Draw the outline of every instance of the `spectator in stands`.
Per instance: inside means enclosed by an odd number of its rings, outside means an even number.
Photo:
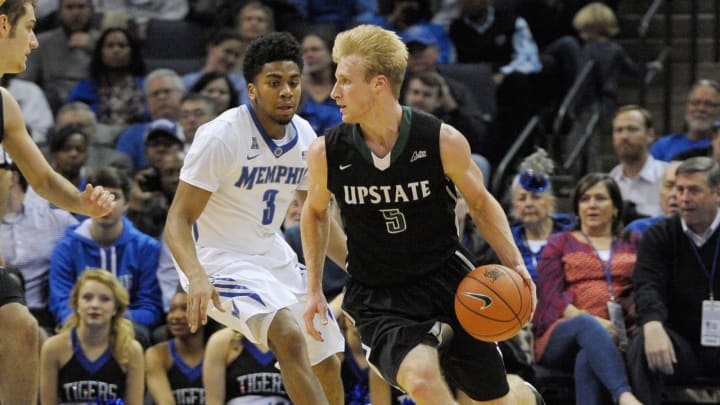
[[[50,161],[54,169],[66,178],[80,190],[84,189],[87,183],[87,179],[81,170],[87,161],[89,140],[88,135],[80,128],[71,126],[67,126],[53,131],[50,135],[48,144],[50,155]]]
[[[115,169],[108,167],[99,170],[90,177],[91,184],[103,186],[113,193],[117,202],[111,213],[101,218],[86,219],[77,226],[69,228],[64,238],[59,241],[54,250],[51,258],[49,306],[58,324],[65,322],[72,313],[69,299],[72,287],[80,275],[89,268],[101,268],[117,276],[130,295],[129,312],[128,316],[133,323],[137,339],[147,348],[150,343],[150,330],[161,321],[162,313],[161,294],[156,274],[160,249],[159,242],[137,230],[124,215],[130,191],[130,180]]]
[[[72,290],[68,295],[69,316],[59,334],[50,338],[43,344],[41,356],[40,384],[41,404],[46,405],[64,403],[142,404],[144,388],[144,365],[142,348],[134,338],[131,322],[125,318],[129,302],[128,292],[113,274],[101,269],[87,269],[77,280],[73,279]]]
[[[693,148],[681,153],[675,155],[674,160],[685,160],[692,157],[707,156],[720,163],[720,135],[720,118],[714,122],[712,132],[710,136],[710,142],[707,147]]]
[[[707,147],[710,143],[709,139],[713,131],[713,123],[720,118],[720,83],[710,79],[699,79],[691,88],[687,98],[684,115],[687,132],[670,134],[662,137],[653,144],[650,151],[654,158],[666,161],[672,160],[678,154],[693,148]]]
[[[192,92],[185,95],[181,101],[180,108],[180,117],[178,121],[185,137],[185,149],[189,148],[194,139],[195,134],[199,126],[211,120],[217,116],[219,112],[215,103],[211,98]]]
[[[202,382],[202,373],[205,344],[205,325],[200,326],[195,333],[191,333],[187,321],[187,293],[181,290],[177,290],[173,297],[166,319],[170,338],[147,349],[145,356],[145,366],[148,391],[155,404],[164,404],[205,405],[205,394]]]
[[[392,9],[388,15],[379,15],[372,17],[362,17],[361,22],[377,25],[383,28],[394,31],[402,35],[413,30],[421,30],[432,35],[439,52],[436,56],[438,63],[454,63],[456,60],[455,49],[452,42],[449,37],[446,29],[440,25],[429,22],[432,16],[429,2],[422,0],[401,0],[392,2]]]
[[[626,227],[626,231],[643,233],[648,228],[655,223],[679,213],[680,210],[677,193],[675,189],[676,175],[676,170],[682,161],[674,160],[667,163],[663,174],[660,191],[660,206],[663,214],[651,217],[637,219],[629,223]]]
[[[116,167],[129,173],[132,168],[132,162],[129,156],[124,153],[117,151],[111,144],[111,137],[105,127],[101,128],[97,121],[94,113],[87,104],[80,102],[72,102],[64,105],[58,110],[54,128],[56,131],[65,127],[72,127],[77,128],[87,135],[88,139],[87,159],[84,168],[91,172],[103,166],[111,166]]]
[[[350,28],[358,22],[366,22],[378,12],[377,0],[347,0],[342,2],[335,0],[289,0],[288,3],[294,5],[305,19],[305,23],[310,25],[313,31],[319,31],[327,35],[334,37],[337,33]]]
[[[271,8],[259,1],[251,1],[240,8],[235,17],[235,29],[240,33],[242,40],[242,45],[240,55],[233,72],[238,75],[243,75],[243,60],[246,52],[251,42],[259,37],[275,30],[274,13]]]
[[[266,349],[262,349],[243,337],[240,333],[230,328],[224,328],[214,333],[207,342],[203,367],[203,384],[206,389],[206,405],[215,405],[235,403],[242,403],[251,398],[257,398],[263,402],[283,404],[291,402],[282,382],[282,377],[277,367],[274,354]],[[267,384],[257,384],[253,382],[261,377]]]
[[[411,75],[408,79],[403,98],[404,104],[434,115],[462,132],[467,139],[473,154],[481,154],[488,137],[488,130],[481,116],[479,111],[473,111],[460,105],[454,97],[446,81],[439,73],[429,71]]]
[[[145,105],[145,96],[142,92],[146,71],[139,44],[132,34],[124,28],[109,28],[102,33],[93,52],[90,67],[90,78],[79,81],[71,91],[67,101],[81,101],[89,105],[93,110],[101,123],[114,126],[121,129],[131,124],[147,121],[148,117]]]
[[[90,65],[95,43],[101,34],[92,25],[93,8],[92,0],[59,0],[58,27],[38,35],[38,40],[42,45],[39,49],[29,55],[27,62],[27,70],[19,75],[19,78],[35,82],[45,91],[52,107],[55,111],[69,95],[72,88],[80,81],[90,78]]]
[[[619,162],[609,173],[619,186],[624,200],[633,204],[638,215],[643,217],[656,216],[662,214],[659,197],[659,192],[662,186],[662,178],[667,162],[655,160],[649,152],[649,148],[655,138],[655,133],[651,114],[646,109],[636,105],[625,105],[618,109],[612,121],[612,140],[615,154]]]
[[[518,222],[511,229],[515,242],[523,256],[524,262],[534,281],[538,280],[536,269],[547,240],[552,234],[569,231],[575,226],[575,219],[571,214],[554,213],[556,201],[553,191],[550,177],[554,169],[554,163],[543,149],[539,149],[522,161],[519,172],[513,179],[511,187],[512,197],[512,210],[513,216]]]
[[[539,364],[549,367],[574,370],[576,404],[605,404],[604,398],[609,391],[614,404],[640,404],[633,394],[627,379],[624,362],[618,348],[627,344],[626,329],[633,325],[631,278],[639,239],[639,234],[622,235],[622,198],[619,188],[612,178],[603,173],[589,173],[578,182],[573,199],[573,209],[579,220],[577,230],[550,235],[537,268],[538,284],[538,305],[533,321],[536,338],[535,351]]]
[[[152,19],[175,20],[180,20],[184,19],[189,10],[188,0],[134,0],[130,1],[124,0],[104,0],[95,2],[97,6],[97,12],[120,15],[131,20],[134,24],[136,28],[135,34],[142,41],[146,38],[148,22]]]
[[[208,72],[201,76],[189,90],[191,92],[201,94],[211,99],[215,102],[218,113],[221,113],[231,108],[237,107],[242,101],[232,82],[227,74],[218,72]]]
[[[331,54],[331,47],[328,41],[315,32],[311,32],[304,36],[301,42],[304,64],[302,79],[302,88],[303,96],[299,115],[308,120],[318,135],[324,135],[326,130],[341,123],[342,117],[337,103],[329,96],[335,83],[334,70]]]
[[[158,239],[163,229],[168,209],[176,190],[180,168],[184,159],[183,143],[175,134],[175,125],[166,120],[159,120],[154,123],[153,129],[148,133],[146,141],[146,152],[150,166],[140,171],[134,176],[128,208],[127,216],[140,231]]]
[[[41,145],[46,143],[46,137],[47,131],[53,126],[53,113],[43,90],[36,83],[29,81],[20,79],[13,75],[5,75],[0,78],[0,86],[5,87],[17,101],[21,109],[27,128],[34,142]],[[34,51],[31,55],[35,55]]]
[[[168,311],[170,301],[176,290],[179,280],[172,257],[162,235],[166,220],[168,209],[174,197],[179,181],[179,175],[185,156],[182,150],[182,142],[176,137],[173,126],[165,127],[161,119],[148,136],[146,142],[146,154],[151,166],[137,173],[133,180],[127,214],[128,218],[138,230],[159,240],[161,244],[161,249],[157,271],[157,276],[162,294],[163,308]]]
[[[406,77],[402,85],[400,99],[405,100],[409,75],[419,75],[428,72],[436,73],[441,75],[449,90],[449,94],[466,116],[482,116],[483,124],[477,123],[477,129],[470,133],[480,132],[482,128],[488,127],[490,119],[489,117],[490,111],[482,111],[477,98],[484,95],[474,95],[464,83],[442,74],[437,68],[439,47],[435,38],[426,28],[418,27],[405,31],[401,36],[409,51]]]
[[[580,63],[582,65],[589,61],[594,61],[597,70],[593,80],[587,88],[591,93],[588,101],[599,102],[601,112],[605,115],[612,114],[617,108],[617,93],[621,76],[639,77],[644,70],[627,53],[622,45],[610,39],[619,32],[617,19],[611,8],[601,2],[593,2],[579,10],[573,20],[573,25],[577,30],[584,43],[581,50]]]
[[[25,197],[28,185],[23,175],[14,166],[9,190],[2,191],[7,197],[7,204],[0,228],[0,234],[5,262],[14,265],[20,269],[25,283],[25,297],[28,308],[38,321],[39,325],[49,331],[53,330],[55,323],[47,308],[48,300],[48,278],[51,254],[56,243],[65,233],[68,226],[77,224],[77,220],[67,211],[59,209],[52,209],[45,199],[43,204],[28,204]]]
[[[720,166],[709,157],[695,157],[681,163],[676,172],[676,187],[681,213],[659,222],[645,231],[641,242],[633,279],[636,306],[642,327],[632,340],[628,350],[628,360],[633,388],[642,402],[648,405],[660,405],[664,381],[687,382],[702,376],[720,378],[720,332],[717,327],[719,310],[717,301],[713,301],[720,290],[720,278],[715,275],[720,243],[718,206],[720,202]]]
[[[161,68],[153,71],[148,75],[145,84],[145,95],[150,116],[153,121],[163,118],[175,122],[180,116],[180,102],[184,94],[184,86],[181,78],[174,70]],[[148,163],[145,154],[145,138],[151,123],[143,123],[130,126],[121,133],[117,141],[116,149],[130,156],[133,162],[133,173],[147,167]]]
[[[462,16],[452,22],[450,29],[450,37],[457,49],[458,63],[490,63],[493,68],[494,78],[497,88],[498,117],[501,137],[491,143],[492,148],[484,153],[494,162],[499,161],[513,140],[521,131],[536,109],[531,102],[531,75],[540,72],[542,67],[537,46],[524,19],[515,15],[513,11],[505,8],[494,8],[490,0],[464,0],[462,10]]]
[[[227,74],[242,103],[247,103],[248,99],[247,97],[246,82],[244,77],[233,72],[234,68],[240,60],[242,48],[242,36],[234,30],[228,29],[221,29],[212,32],[208,38],[206,48],[207,54],[203,68],[199,71],[187,74],[183,76],[183,80],[186,90],[191,90],[201,77],[206,74],[212,72]]]

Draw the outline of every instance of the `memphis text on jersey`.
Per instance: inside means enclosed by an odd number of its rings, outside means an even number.
[[[247,189],[252,189],[255,184],[276,184],[280,183],[291,184],[298,184],[302,181],[308,169],[304,167],[275,166],[253,167],[243,166],[241,175],[234,186]]]

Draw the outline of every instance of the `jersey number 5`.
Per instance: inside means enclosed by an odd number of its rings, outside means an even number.
[[[407,226],[404,214],[398,209],[384,209],[380,210],[386,222],[385,222],[388,233],[393,234],[404,232],[407,228]]]

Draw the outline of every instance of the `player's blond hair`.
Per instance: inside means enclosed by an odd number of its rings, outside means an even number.
[[[611,37],[615,35],[619,32],[619,28],[617,19],[612,9],[603,3],[595,2],[589,4],[578,11],[574,17],[573,22],[573,26],[579,31],[583,31],[592,33],[606,37]]]
[[[126,319],[124,316],[129,304],[129,294],[116,277],[109,271],[102,269],[88,269],[83,272],[77,280],[71,292],[70,299],[70,305],[72,309],[72,314],[65,322],[62,328],[61,332],[69,332],[72,328],[77,328],[80,322],[80,317],[78,311],[78,302],[80,290],[84,284],[90,281],[95,281],[108,287],[112,292],[114,298],[116,311],[111,321],[110,342],[110,346],[113,356],[121,365],[126,366],[129,361],[130,348],[135,336],[133,326],[130,320]]]
[[[338,63],[344,57],[355,54],[363,58],[362,64],[365,70],[365,80],[368,81],[375,76],[382,75],[387,76],[396,99],[398,99],[408,60],[408,49],[396,33],[373,25],[360,25],[352,29],[342,32],[336,37],[332,53],[333,62]]]

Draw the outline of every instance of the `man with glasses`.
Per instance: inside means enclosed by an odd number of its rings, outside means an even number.
[[[147,102],[147,107],[152,120],[165,119],[176,122],[180,116],[180,103],[184,93],[184,86],[181,78],[174,70],[161,68],[153,71],[147,76],[145,83],[145,91]],[[120,134],[117,142],[116,149],[127,154],[133,161],[133,173],[149,166],[145,154],[144,141],[150,125],[149,123],[133,124]],[[179,133],[179,138],[184,139],[184,135]]]
[[[203,124],[210,121],[218,115],[218,111],[216,105],[213,100],[205,96],[195,93],[189,93],[182,98],[180,109],[180,115],[179,122],[182,128],[185,138],[185,149],[188,149],[194,138],[197,129]]]
[[[720,116],[720,83],[710,79],[701,79],[692,86],[688,95],[685,110],[686,133],[675,133],[662,137],[653,144],[650,151],[655,159],[666,161],[670,161],[678,154],[694,148],[701,148],[708,147],[714,129],[713,124]]]

